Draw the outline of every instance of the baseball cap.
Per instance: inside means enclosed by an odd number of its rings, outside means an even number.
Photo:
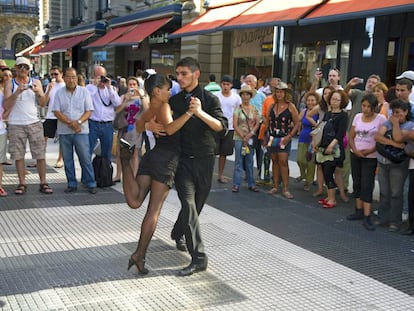
[[[30,63],[29,59],[28,59],[24,57],[18,57],[16,60],[16,64],[17,66],[23,64],[24,64],[30,67],[31,63]]]
[[[222,76],[221,82],[233,83],[231,82],[233,82],[233,78],[229,75],[223,75],[223,78]]]
[[[404,71],[401,75],[396,77],[397,81],[399,79],[406,78],[410,80],[414,81],[414,71]]]

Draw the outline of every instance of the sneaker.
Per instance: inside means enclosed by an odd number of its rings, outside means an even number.
[[[362,209],[355,209],[355,212],[354,213],[347,216],[347,220],[352,221],[356,220],[360,220],[364,218],[363,212]]]

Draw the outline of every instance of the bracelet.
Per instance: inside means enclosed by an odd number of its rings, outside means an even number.
[[[185,112],[188,116],[192,117],[194,115],[192,114],[187,111]]]

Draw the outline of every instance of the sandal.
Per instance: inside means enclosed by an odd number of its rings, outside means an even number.
[[[248,187],[248,191],[249,190],[253,192],[259,192],[259,189],[255,186],[250,186],[252,187]]]
[[[273,188],[266,193],[273,195],[277,193],[278,193],[278,188],[273,187]]]
[[[60,162],[57,162],[54,166],[54,168],[63,168],[64,164]]]
[[[217,181],[222,184],[224,184],[228,183],[228,180],[224,177],[220,177],[222,178],[218,178]]]
[[[293,199],[294,198],[293,195],[288,191],[290,190],[286,190],[282,192],[282,194],[285,198],[289,199]]]
[[[21,184],[19,184],[15,190],[15,194],[17,195],[21,195],[25,194],[27,189],[27,185]]]
[[[0,197],[6,197],[8,195],[6,191],[1,187],[0,188]]]
[[[232,188],[232,192],[236,193],[239,192],[239,187],[237,186],[233,186]]]
[[[40,184],[40,186],[39,191],[45,194],[52,194],[53,192],[52,187],[51,189],[47,183],[43,183],[45,184]]]

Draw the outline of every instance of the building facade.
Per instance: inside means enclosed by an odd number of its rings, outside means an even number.
[[[37,0],[28,0],[23,2],[15,0],[0,0],[0,17],[1,21],[0,26],[0,58],[5,59],[9,66],[13,66],[14,62],[15,54],[25,49],[34,43],[38,28],[39,20],[39,8]]]

